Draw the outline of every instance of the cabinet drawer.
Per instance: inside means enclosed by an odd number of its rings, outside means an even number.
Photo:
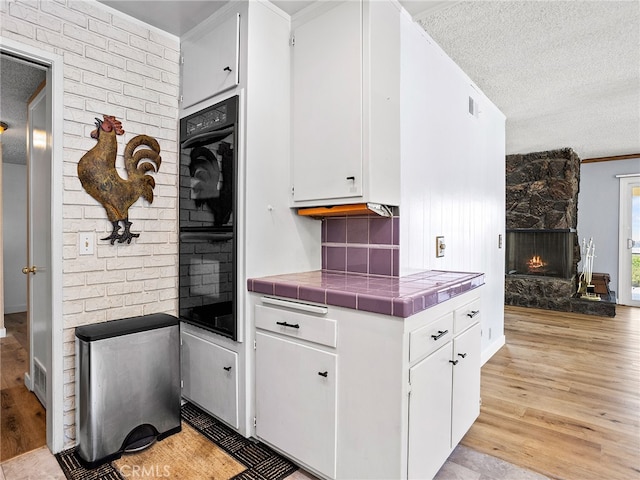
[[[465,330],[470,326],[480,320],[480,298],[476,298],[475,300],[459,308],[454,311],[454,333],[457,334]]]
[[[410,333],[410,338],[409,357],[410,362],[417,360],[431,353],[450,341],[453,335],[453,312],[450,312],[431,323]]]
[[[313,315],[300,313],[284,309],[276,308],[260,305],[256,305],[255,310],[255,324],[257,328],[308,341],[332,347],[337,347],[337,328],[335,320]]]

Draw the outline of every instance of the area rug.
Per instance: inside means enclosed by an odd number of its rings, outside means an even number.
[[[182,408],[182,431],[167,438],[140,452],[124,455],[119,459],[91,470],[83,468],[73,448],[55,455],[67,479],[72,480],[117,480],[163,478],[186,480],[204,479],[221,480],[281,480],[297,470],[297,466],[276,453],[264,444],[245,438],[191,403],[185,403]]]

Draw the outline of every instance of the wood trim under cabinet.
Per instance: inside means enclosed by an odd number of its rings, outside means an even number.
[[[585,159],[581,160],[581,163],[591,163],[608,161],[621,160],[627,159],[640,158],[640,153],[633,154],[621,155],[616,156],[602,157],[597,157]]]

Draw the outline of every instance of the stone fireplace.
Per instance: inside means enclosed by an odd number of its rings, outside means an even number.
[[[580,172],[580,159],[570,148],[551,151],[531,153],[523,155],[510,155],[506,157],[506,234],[505,304],[572,312],[571,298],[576,292],[577,265],[580,259],[580,249],[576,231],[577,223],[577,206]]]
[[[506,275],[526,275],[550,277],[565,279],[570,279],[574,276],[573,268],[574,264],[573,259],[575,233],[571,230],[523,230],[510,230],[506,232]]]

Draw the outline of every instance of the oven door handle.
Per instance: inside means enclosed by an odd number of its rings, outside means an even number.
[[[220,242],[228,241],[233,239],[233,232],[180,232],[180,240],[187,242],[199,241]]]
[[[194,143],[199,143],[208,141],[210,143],[214,143],[223,139],[234,132],[234,125],[231,126],[223,127],[217,130],[213,130],[198,134],[192,136],[185,139],[182,143],[182,148],[188,148]]]

